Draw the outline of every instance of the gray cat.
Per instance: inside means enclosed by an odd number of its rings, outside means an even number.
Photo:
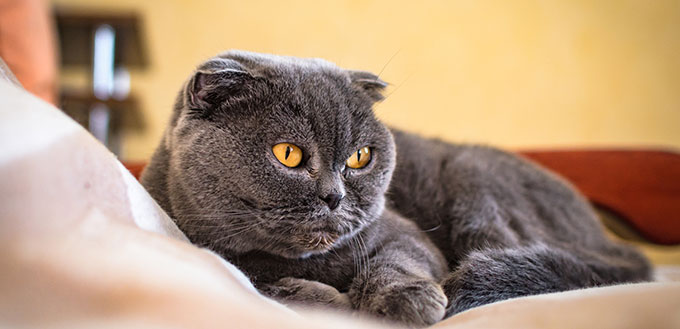
[[[194,244],[212,249],[244,271],[264,294],[283,301],[342,307],[415,326],[428,325],[469,308],[513,297],[619,283],[650,280],[650,265],[635,249],[606,240],[595,214],[585,200],[562,179],[517,156],[487,147],[451,144],[422,138],[383,126],[371,112],[386,84],[371,73],[345,70],[323,60],[286,57],[231,51],[201,64],[180,93],[167,131],[142,177],[142,183]]]

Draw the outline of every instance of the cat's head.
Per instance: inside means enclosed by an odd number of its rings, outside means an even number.
[[[169,181],[171,212],[180,227],[193,242],[220,250],[239,252],[259,250],[290,258],[304,257],[328,251],[332,247],[347,243],[357,231],[377,218],[383,212],[385,195],[395,164],[395,147],[390,131],[373,115],[372,106],[380,99],[386,84],[371,73],[341,69],[333,64],[319,59],[303,59],[232,51],[220,55],[201,64],[189,80],[180,95],[166,140],[170,152]]]

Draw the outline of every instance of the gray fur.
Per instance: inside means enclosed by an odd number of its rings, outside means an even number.
[[[649,264],[636,250],[606,240],[595,215],[585,200],[560,178],[517,156],[487,147],[448,144],[385,128],[373,115],[372,104],[382,99],[381,93],[386,84],[370,73],[344,70],[326,61],[231,51],[211,59],[199,66],[180,93],[168,128],[141,180],[144,186],[195,244],[213,249],[244,271],[262,292],[279,300],[352,309],[415,326],[424,326],[471,307],[519,296],[649,279]],[[277,161],[270,148],[280,142],[292,142],[304,150],[302,166],[288,169]],[[372,161],[363,169],[345,168],[344,161],[363,145],[373,149]],[[330,193],[344,195],[337,209],[331,210],[322,199]]]

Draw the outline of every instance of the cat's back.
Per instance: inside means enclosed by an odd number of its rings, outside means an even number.
[[[564,243],[600,241],[602,232],[592,210],[582,196],[575,191],[567,182],[537,165],[514,154],[486,146],[453,144],[434,139],[429,139],[392,129],[397,149],[397,163],[388,194],[389,203],[392,208],[416,222],[448,254],[457,254],[466,249],[474,249],[476,241],[486,241],[499,246],[514,246],[533,242]]]

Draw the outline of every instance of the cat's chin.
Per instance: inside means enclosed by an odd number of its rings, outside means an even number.
[[[274,252],[270,251],[268,252],[277,256],[289,259],[305,259],[313,256],[320,255],[324,254],[330,251],[333,248],[327,248],[329,249],[306,250],[301,249],[297,250],[293,250],[277,251]]]
[[[315,232],[305,235],[304,238],[299,238],[296,245],[296,248],[287,248],[285,252],[278,254],[282,257],[292,259],[305,259],[317,255],[321,255],[330,252],[330,251],[343,245],[345,241],[349,239],[353,234],[339,235],[335,233],[323,232]]]
[[[302,259],[324,254],[343,247],[368,225],[375,221],[366,212],[344,213],[337,211],[332,217],[328,212],[312,217],[307,217],[305,221],[289,226],[274,225],[265,228],[268,236],[277,243],[269,244],[265,243],[259,244],[268,246],[268,249],[254,248],[273,255],[290,259]],[[282,231],[292,232],[287,236],[281,236]],[[364,220],[358,221],[351,218],[363,218]],[[288,223],[295,221],[291,219]]]
[[[339,234],[323,231],[316,232],[310,233],[299,239],[300,244],[306,249],[313,251],[319,250],[320,251],[327,250],[331,248],[335,242],[339,238]]]

